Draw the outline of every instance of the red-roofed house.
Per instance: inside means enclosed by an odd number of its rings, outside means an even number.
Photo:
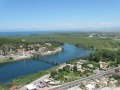
[[[116,72],[115,75],[120,76],[120,72]]]
[[[16,90],[17,88],[17,86],[15,85],[11,87],[10,90]]]

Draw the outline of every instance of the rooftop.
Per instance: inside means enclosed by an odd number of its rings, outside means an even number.
[[[26,85],[26,87],[28,90],[32,90],[36,89],[36,86],[33,84],[30,84]]]
[[[116,72],[115,75],[120,76],[120,72]]]

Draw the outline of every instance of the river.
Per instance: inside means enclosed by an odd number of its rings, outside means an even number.
[[[29,60],[25,60],[14,62],[3,64],[0,65],[0,84],[5,83],[13,79],[23,76],[34,73],[40,71],[48,69],[53,67],[55,66],[47,63],[45,63],[35,60],[31,59]],[[85,50],[82,48],[75,46],[71,44],[66,43],[62,46],[64,49],[63,51],[56,54],[51,55],[43,57],[49,60],[56,60],[56,61],[64,63],[65,62],[72,59],[79,57],[87,56],[93,51],[89,50]]]

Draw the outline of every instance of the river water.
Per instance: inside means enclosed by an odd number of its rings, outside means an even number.
[[[48,69],[53,67],[55,66],[47,63],[45,63],[35,60],[31,59],[30,60],[26,60],[14,62],[3,64],[0,65],[0,84],[3,83],[5,83],[13,79],[17,78],[21,76],[23,76],[34,73],[40,71]],[[84,50],[83,48],[77,47],[71,44],[66,43],[62,46],[64,49],[63,51],[53,55],[46,56],[43,58],[50,60],[55,60],[59,62],[63,63],[71,59],[73,59],[79,57],[87,56],[93,51],[89,50]]]

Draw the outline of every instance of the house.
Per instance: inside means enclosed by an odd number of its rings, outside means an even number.
[[[108,82],[106,81],[103,82],[104,87],[108,85]]]
[[[11,87],[10,90],[17,90],[17,86],[15,85]]]
[[[116,72],[115,75],[120,76],[120,72]]]
[[[91,84],[89,84],[85,86],[85,90],[95,90],[95,86]]]
[[[91,64],[86,65],[90,68],[91,68],[95,67]]]
[[[100,68],[104,70],[106,70],[108,65],[106,64],[108,63],[100,61],[99,64],[100,64]]]
[[[52,81],[48,83],[51,85],[58,85],[62,83],[59,81]]]
[[[82,67],[82,65],[77,65],[77,71],[81,71]]]
[[[97,79],[95,79],[95,82],[97,83],[101,82]]]
[[[82,65],[84,63],[82,62],[77,62],[77,65]]]
[[[82,62],[78,62],[76,63],[77,65],[77,71],[81,71],[83,67],[82,68],[83,63]]]
[[[44,83],[45,82],[47,83],[51,81],[48,79],[44,79]]]
[[[27,86],[26,84],[26,89],[29,90],[37,90],[36,86],[33,84],[28,84]]]

